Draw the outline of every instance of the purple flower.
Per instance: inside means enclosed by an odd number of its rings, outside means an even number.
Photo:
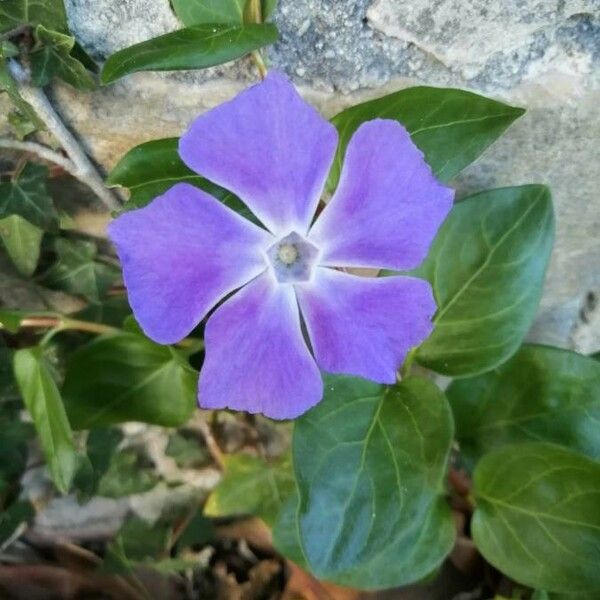
[[[264,81],[196,119],[180,141],[179,155],[190,168],[238,195],[267,229],[262,229],[232,211],[208,194],[188,184],[177,184],[144,208],[121,215],[108,227],[122,263],[130,304],[144,332],[157,343],[170,344],[185,338],[216,304],[234,292],[208,319],[205,332],[206,355],[199,382],[199,406],[212,409],[227,407],[284,419],[298,416],[320,401],[324,387],[319,370],[360,376],[382,383],[392,383],[409,349],[423,341],[431,333],[431,318],[436,308],[429,283],[412,277],[365,278],[344,272],[336,268],[360,267],[411,270],[421,263],[437,230],[451,208],[454,191],[439,184],[405,129],[395,121],[378,119],[362,124],[350,141],[337,191],[313,225],[313,219],[337,146],[337,130],[302,99],[284,75],[272,72]]]

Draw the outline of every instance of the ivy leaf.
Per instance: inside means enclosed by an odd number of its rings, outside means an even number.
[[[464,90],[427,87],[421,86],[399,91],[377,99],[353,106],[336,115],[332,120],[339,133],[339,144],[328,182],[328,189],[335,190],[340,174],[346,149],[352,135],[361,124],[372,119],[380,118],[397,120],[408,130],[414,143],[424,152],[426,160],[437,177],[444,181],[450,180],[473,161],[506,130],[509,125],[524,113],[524,109],[513,107]]]
[[[432,285],[438,308],[435,316],[433,334],[418,348],[417,359],[421,364],[438,372],[452,376],[474,375],[491,369],[504,362],[516,352],[529,328],[537,310],[554,236],[554,219],[550,191],[543,185],[525,185],[482,192],[456,204],[441,228],[423,265],[419,268],[418,273],[428,279]]]
[[[269,526],[273,525],[284,502],[295,488],[294,480],[289,457],[283,457],[271,465],[263,459],[242,454],[225,456],[225,472],[222,480],[210,495],[205,506],[204,513],[208,516],[226,516],[234,514],[251,514],[256,515],[263,519]]]
[[[434,384],[424,379],[408,378],[396,386],[383,386],[357,378],[326,376],[325,381],[325,396],[318,405],[296,421],[293,442],[293,462],[299,494],[295,515],[295,527],[306,562],[315,576],[344,585],[363,589],[393,587],[417,581],[439,565],[452,548],[455,532],[450,509],[444,497],[444,479],[453,433],[452,416],[446,399]]]
[[[600,464],[588,458],[553,444],[541,443],[525,443],[506,446],[487,454],[479,463],[474,473],[474,493],[477,506],[471,526],[474,541],[485,558],[499,570],[520,583],[552,592],[570,593],[600,591],[600,571],[598,567],[598,549],[600,545]]]
[[[121,186],[129,189],[130,197],[123,209],[128,210],[142,207],[177,183],[184,182],[195,186],[210,194],[218,199],[231,209],[252,221],[257,222],[256,218],[250,210],[232,193],[216,185],[189,169],[180,158],[178,152],[178,138],[165,138],[144,143],[135,147],[124,155],[108,176],[106,183],[110,186]]]
[[[511,443],[531,441],[546,441],[565,446],[594,458],[600,458],[600,437],[596,425],[600,420],[600,363],[588,357],[562,349],[525,344],[512,359],[498,368],[474,378],[455,380],[446,391],[457,423],[457,435],[463,455],[472,462],[493,448]]]
[[[63,0],[3,0],[0,4],[0,33],[25,25],[35,26],[39,24],[43,24],[50,29],[61,32],[68,32],[67,18],[65,10]]]
[[[98,302],[119,275],[119,271],[117,267],[96,260],[97,248],[93,242],[78,240],[69,240],[62,238],[55,239],[54,249],[58,257],[57,261],[44,276],[44,282],[50,287],[61,289],[70,293],[83,296],[93,302]]]
[[[60,393],[52,377],[40,346],[16,351],[14,357],[14,367],[16,380],[25,404],[36,428],[51,476],[57,488],[63,493],[67,492],[76,470],[77,460],[72,432],[61,399]]]
[[[100,427],[92,429],[89,433],[86,444],[86,453],[87,459],[80,467],[75,476],[73,485],[80,493],[80,499],[88,499],[96,494],[101,480],[111,466],[116,456],[118,447],[123,438],[123,434],[116,428]]]
[[[48,174],[48,169],[44,166],[28,162],[12,181],[0,183],[0,219],[13,215],[18,215],[39,228],[56,230],[58,223],[58,217],[51,198],[47,193],[45,184]]]
[[[172,347],[155,344],[141,335],[129,333],[121,333],[98,338],[74,352],[69,358],[63,392],[67,413],[74,428],[79,429],[130,421],[137,421],[170,427],[182,425],[189,419],[196,405],[197,373],[190,367],[181,353]]]
[[[276,41],[278,33],[273,24],[255,24],[243,26],[234,26],[215,24],[209,24],[184,28],[121,50],[109,57],[102,70],[101,79],[104,84],[111,83],[124,76],[139,71],[167,71],[206,68],[231,61],[261,47]]]
[[[175,13],[184,25],[189,26],[193,26],[203,24],[219,24],[240,25],[243,23],[244,11],[246,0],[171,0]]]
[[[145,492],[155,487],[158,483],[160,478],[156,472],[153,465],[134,449],[127,449],[116,454],[110,461],[109,466],[98,481],[97,495],[104,497],[117,498]]]
[[[7,119],[12,131],[19,140],[23,140],[28,135],[36,131],[38,128],[34,122],[28,116],[17,109],[15,109],[9,113]]]
[[[75,88],[81,90],[92,90],[95,86],[95,82],[82,63],[71,55],[75,42],[74,37],[46,29],[43,25],[38,25],[35,31],[36,40],[41,46],[32,52],[29,56],[31,72],[31,80],[34,86],[43,87],[52,81],[55,77],[59,78]]]
[[[18,271],[24,275],[29,276],[34,272],[38,263],[40,252],[41,242],[43,235],[43,231],[30,223],[18,215],[12,215],[0,220],[0,237],[10,257]]]
[[[6,92],[14,106],[34,125],[36,130],[45,129],[44,125],[30,105],[20,96],[17,84],[9,72],[6,60],[0,60],[0,91]]]

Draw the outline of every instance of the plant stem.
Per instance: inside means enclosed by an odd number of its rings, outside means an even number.
[[[268,71],[264,61],[260,52],[261,51],[253,51],[251,55],[252,59],[256,66],[260,76],[263,80],[266,76]]]
[[[258,24],[263,23],[262,7],[261,0],[249,0],[246,6],[245,21],[249,23]],[[251,53],[251,57],[260,75],[261,79],[265,78],[267,74],[267,69],[260,50],[256,50]]]
[[[72,167],[67,170],[90,188],[109,210],[117,210],[121,207],[116,195],[104,185],[102,178],[73,135],[67,128],[41,88],[36,88],[29,83],[29,74],[16,60],[12,59],[8,61],[9,70],[17,85],[19,94],[33,109],[40,119],[61,145],[70,159]],[[44,147],[40,146],[37,150]]]
[[[75,330],[85,332],[98,334],[113,333],[121,331],[114,327],[99,323],[89,322],[70,318],[62,316],[41,316],[39,317],[33,316],[24,318],[20,323],[20,327],[27,328],[51,328],[63,330]]]

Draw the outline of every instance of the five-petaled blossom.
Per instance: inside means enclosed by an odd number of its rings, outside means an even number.
[[[197,118],[179,141],[179,155],[191,169],[237,195],[265,227],[260,228],[200,189],[184,183],[177,184],[143,208],[122,214],[108,228],[120,256],[130,303],[142,330],[157,343],[172,344],[187,336],[217,303],[225,299],[208,319],[205,330],[205,358],[199,380],[199,400],[201,408],[231,408],[283,419],[299,416],[322,399],[323,385],[320,371],[361,376],[382,383],[392,383],[409,349],[429,336],[435,304],[429,283],[410,276],[362,277],[344,271],[348,268],[387,268],[403,272],[421,264],[438,229],[451,207],[454,191],[440,184],[405,130],[397,121],[378,119],[362,124],[349,141],[337,190],[316,221],[314,216],[337,148],[337,129],[302,99],[284,75],[272,72],[265,80]]]

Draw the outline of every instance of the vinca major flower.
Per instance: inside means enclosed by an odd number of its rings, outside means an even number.
[[[239,196],[265,228],[252,223],[197,187],[179,182],[144,208],[122,214],[108,227],[122,263],[129,301],[142,330],[155,342],[171,345],[188,335],[214,309],[205,326],[205,358],[199,381],[199,401],[201,408],[242,410],[278,419],[295,418],[320,401],[323,393],[322,372],[357,375],[380,383],[392,383],[408,351],[429,336],[436,307],[429,282],[411,276],[363,277],[348,272],[352,267],[410,271],[421,263],[453,200],[453,190],[439,183],[405,129],[396,121],[379,119],[361,124],[349,142],[337,190],[318,217],[314,218],[339,141],[335,127],[303,100],[284,75],[272,72],[265,80],[197,118],[180,140],[179,155],[192,170]]]

